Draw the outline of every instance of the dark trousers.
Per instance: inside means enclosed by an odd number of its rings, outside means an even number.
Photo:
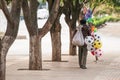
[[[82,47],[77,48],[79,49],[78,52],[79,64],[79,66],[85,66],[86,68],[87,55],[87,51],[88,53],[87,48],[86,46],[82,46]]]

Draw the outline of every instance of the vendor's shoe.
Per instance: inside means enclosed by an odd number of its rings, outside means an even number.
[[[81,64],[80,68],[85,69],[87,69],[87,67],[82,65]]]
[[[82,66],[84,65],[80,65],[80,68],[84,67]]]

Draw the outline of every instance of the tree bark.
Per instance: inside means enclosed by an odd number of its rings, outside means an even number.
[[[51,10],[50,13],[50,15],[48,19],[42,29],[39,29],[39,37],[41,38],[45,36],[50,30],[56,19],[59,11],[58,12],[59,8],[60,0],[55,0]]]
[[[8,50],[14,41],[16,39],[14,37],[6,36],[4,36],[4,41],[3,39],[0,43],[1,48],[0,46],[1,50],[0,48],[0,80],[5,80],[6,68],[6,57]]]
[[[50,15],[46,23],[43,27],[43,28],[39,30],[40,39],[41,38],[51,29],[51,32],[52,32],[51,34],[52,44],[52,55],[53,53],[52,57],[52,61],[61,61],[61,35],[60,37],[61,31],[61,26],[59,22],[60,15],[58,14],[59,12],[59,8],[60,0],[52,0],[54,1],[49,0],[47,1],[52,5],[49,5],[49,9]],[[53,28],[55,29],[52,29],[51,28],[51,27]]]
[[[30,36],[30,54],[29,58],[30,56],[29,60],[30,58],[29,63],[29,70],[42,70],[42,57],[40,53],[39,55],[40,50],[38,50],[42,48],[40,48],[41,44],[38,43],[41,43],[41,40],[39,40],[39,36],[33,35],[35,36]]]
[[[72,41],[76,28],[76,23],[79,18],[80,9],[82,8],[81,5],[80,3],[79,5],[79,0],[76,0],[75,2],[75,6],[73,2],[74,1],[70,1],[69,0],[65,1],[65,7],[64,5],[65,9],[64,7],[65,20],[68,25],[69,29],[70,38],[69,49],[69,55],[76,55],[77,54],[76,51],[76,45],[75,47],[72,43]]]
[[[39,39],[38,31],[37,16],[37,12],[38,4],[37,0],[32,0],[30,1],[30,5],[28,5],[28,1],[26,0],[24,0],[22,4],[22,6],[25,22],[29,33],[30,39],[30,47],[29,45],[30,48],[29,55],[30,53],[29,58],[29,70],[42,70],[42,57],[40,51],[40,49],[39,49],[41,45],[39,43],[40,37]]]
[[[5,80],[5,73],[6,71],[5,72],[6,68],[6,60],[4,56],[5,55],[3,55],[0,53],[0,80]],[[2,47],[2,42],[0,38],[0,51],[1,53]]]
[[[62,12],[61,13],[62,8],[59,8],[58,14],[53,26],[52,27],[50,31],[52,44],[52,61],[61,61],[61,25],[59,21],[60,17]],[[52,7],[55,0],[47,0],[48,2],[49,8],[49,12],[51,12]]]
[[[10,14],[8,8],[7,10],[7,5],[5,0],[0,0],[0,6],[3,12],[6,17],[6,19],[10,22],[8,23],[14,24],[13,21],[12,16]]]
[[[51,40],[52,38],[51,42],[52,40],[52,61],[61,61],[61,23],[60,25],[59,20],[60,19],[56,20],[54,25],[53,26],[50,31],[51,35]]]
[[[70,38],[69,49],[69,55],[73,55],[73,56],[77,54],[76,51],[76,45],[75,47],[72,43],[72,41],[76,28],[76,22],[74,23],[73,21],[74,19],[71,20],[68,16],[67,14],[65,17],[65,20],[69,27],[69,34]]]
[[[43,27],[44,28],[38,29],[37,18],[37,0],[30,0],[30,4],[28,7],[28,2],[27,0],[23,0],[22,8],[23,10],[25,21],[30,37],[30,52],[29,50],[30,54],[29,69],[32,70],[41,70],[42,68],[42,58],[41,54],[42,56],[41,45],[41,40],[44,35],[47,34],[48,30],[49,31],[53,24],[57,16],[58,11],[59,7],[60,0],[57,0],[55,1],[53,6],[49,17],[47,21]]]
[[[69,46],[70,44],[69,49],[69,54],[74,56],[74,55],[78,54],[76,52],[76,46],[72,44],[72,40],[75,32],[75,29],[69,28],[70,32],[69,35],[70,33],[70,41]]]
[[[4,2],[6,1],[2,0],[0,2],[3,3],[1,6],[4,13],[8,22],[7,23],[7,29],[5,34],[0,42],[0,80],[5,80],[6,66],[6,59],[7,53],[11,45],[12,45],[16,38],[18,32],[18,28],[20,19],[19,17],[20,17],[21,4],[22,0],[13,0],[12,3],[12,8],[10,13],[8,12],[6,4]]]
[[[6,58],[4,57],[2,57],[4,56],[0,54],[0,80],[5,80],[6,67]]]

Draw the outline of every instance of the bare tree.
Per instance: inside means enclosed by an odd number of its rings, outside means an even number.
[[[52,44],[52,61],[61,61],[61,25],[59,19],[60,21],[60,17],[62,13],[62,7],[60,7],[58,11],[58,14],[56,19],[50,31]],[[47,0],[48,2],[49,8],[49,12],[51,12],[52,6],[55,0]]]
[[[0,80],[5,80],[6,65],[6,59],[7,53],[11,45],[12,45],[16,38],[18,32],[18,28],[20,19],[19,20],[21,7],[22,0],[12,0],[12,5],[10,13],[7,8],[7,6],[5,2],[5,0],[0,0],[0,6],[7,20],[7,29],[5,34],[1,40],[0,41]]]
[[[37,10],[38,4],[37,0],[30,0],[30,5],[28,5],[28,1],[26,0],[24,0],[22,6],[24,16],[26,25],[29,33],[30,41],[30,49],[29,54],[30,52],[29,69],[32,70],[42,70],[42,59],[41,44],[41,40],[44,35],[48,33],[48,32],[51,28],[53,24],[56,19],[58,12],[60,0],[55,0],[55,1],[52,7],[49,18],[48,19],[44,26],[40,29],[38,28],[37,19]]]

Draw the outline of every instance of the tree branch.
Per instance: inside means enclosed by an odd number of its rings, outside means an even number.
[[[31,20],[30,9],[28,3],[28,1],[27,0],[23,0],[22,4],[22,8],[25,21],[26,26],[29,33],[32,33],[33,31],[32,27],[31,26]]]
[[[70,25],[71,21],[70,17],[71,15],[71,11],[70,7],[69,0],[65,0],[67,1],[64,0],[64,2],[63,12],[65,15],[65,20],[68,25]]]
[[[39,4],[37,0],[30,0],[30,9],[31,21],[31,25],[35,27],[34,28],[36,31],[38,29],[37,20],[37,11]]]
[[[8,9],[7,8],[7,4],[6,6],[5,0],[0,0],[0,6],[5,15],[6,18],[9,23],[13,24],[13,20],[10,14]]]
[[[23,0],[22,7],[25,21],[25,23],[27,27],[27,29],[30,35],[34,35],[38,33],[38,29],[37,20],[37,11],[38,5],[39,5],[37,0],[30,0],[30,5],[28,4],[28,0]]]
[[[39,30],[39,37],[42,38],[45,34],[49,33],[48,32],[51,28],[56,19],[56,16],[57,18],[59,8],[60,0],[55,0],[51,11],[50,14],[50,15],[47,21],[41,30]]]

